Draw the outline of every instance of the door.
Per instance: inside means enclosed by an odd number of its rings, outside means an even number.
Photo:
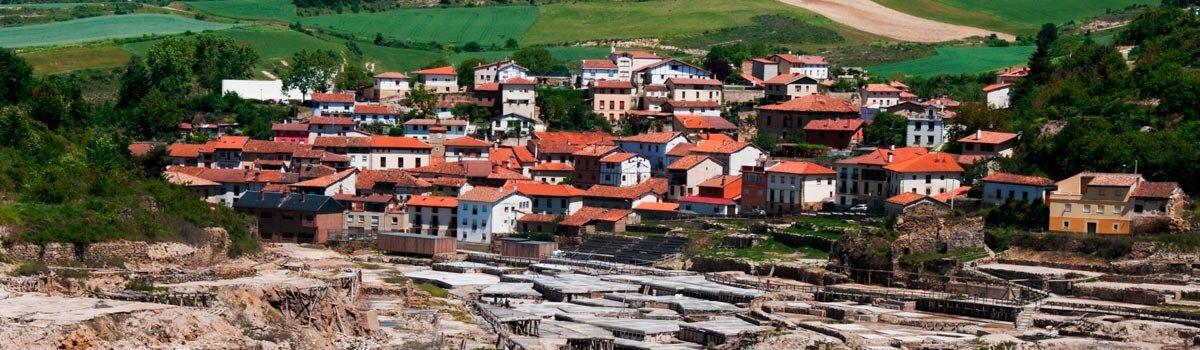
[[[1090,233],[1097,233],[1098,225],[1097,223],[1093,222],[1089,222],[1085,225],[1087,225],[1087,232]]]

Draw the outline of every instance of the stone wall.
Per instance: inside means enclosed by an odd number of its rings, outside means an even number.
[[[902,255],[917,253],[938,252],[940,244],[944,244],[947,251],[985,247],[983,227],[983,217],[957,215],[947,208],[928,203],[921,203],[909,208],[898,216],[894,229],[901,236],[892,243],[893,258],[897,258]]]
[[[85,244],[52,242],[43,244],[29,243],[13,243],[0,247],[0,252],[13,258],[24,261],[36,261],[52,264],[81,263],[91,266],[123,266],[127,264],[153,264],[157,263],[193,266],[205,266],[226,261],[229,242],[227,234],[222,228],[209,228],[204,230],[205,241],[196,245],[174,242],[114,241]]]

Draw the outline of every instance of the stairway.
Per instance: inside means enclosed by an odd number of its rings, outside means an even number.
[[[1036,311],[1036,306],[1031,304],[1023,307],[1021,311],[1017,314],[1015,322],[1015,326],[1017,331],[1024,331],[1029,329],[1033,324],[1033,315]]]

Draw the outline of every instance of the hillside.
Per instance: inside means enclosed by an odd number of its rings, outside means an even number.
[[[1013,0],[998,1],[986,0],[872,0],[887,7],[916,16],[953,24],[968,25],[1016,35],[1033,35],[1043,23],[1063,24],[1072,21],[1079,21],[1091,17],[1104,14],[1109,10],[1123,9],[1132,5],[1156,5],[1161,1],[1151,0],[1061,0],[1057,1]]]

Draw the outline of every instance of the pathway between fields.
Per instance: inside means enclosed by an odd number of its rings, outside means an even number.
[[[889,8],[869,0],[780,0],[781,2],[813,11],[839,23],[870,33],[899,40],[917,42],[944,42],[974,36],[985,36],[995,33],[1002,39],[1011,41],[1015,39],[1013,35],[977,28],[944,23],[914,16]]]

